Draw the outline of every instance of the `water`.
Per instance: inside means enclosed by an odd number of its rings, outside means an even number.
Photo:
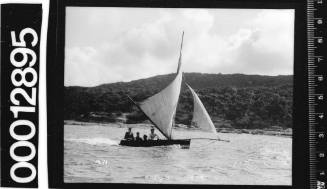
[[[192,140],[190,149],[182,149],[178,146],[154,147],[127,147],[118,145],[126,130],[126,125],[109,124],[105,125],[90,125],[86,126],[70,125],[65,125],[64,132],[64,181],[67,183],[82,182],[99,183],[149,183],[180,184],[233,184],[246,185],[291,185],[292,143],[292,139],[285,137],[243,134],[219,133],[220,138],[229,140],[232,142],[219,142],[207,140]],[[174,129],[174,138],[210,137],[210,135],[196,130],[182,129]],[[128,125],[133,127],[134,134],[138,131],[142,134],[149,134],[149,127],[144,125]]]

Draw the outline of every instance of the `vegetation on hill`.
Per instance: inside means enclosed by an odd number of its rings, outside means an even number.
[[[190,73],[184,73],[183,81],[187,83],[196,91],[216,126],[217,127],[226,127],[242,129],[258,129],[274,127],[292,128],[293,86],[293,76],[268,76],[254,75],[232,74],[212,74]],[[121,82],[106,84],[94,87],[65,87],[64,107],[64,118],[73,120],[88,121],[110,122],[123,121],[129,123],[136,123],[143,122],[147,120],[146,116],[136,107],[126,95],[128,95],[136,101],[140,101],[160,91],[172,81],[174,74],[168,74],[127,82]],[[175,122],[187,125],[191,123],[193,108],[193,100],[190,92],[183,83]]]

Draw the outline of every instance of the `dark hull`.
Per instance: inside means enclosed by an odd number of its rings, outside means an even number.
[[[144,147],[161,146],[176,145],[180,145],[183,147],[189,147],[191,139],[180,139],[178,140],[155,140],[139,141],[121,140],[120,143],[120,145],[125,146],[140,147]]]

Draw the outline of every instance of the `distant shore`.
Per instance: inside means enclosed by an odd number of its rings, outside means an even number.
[[[277,128],[279,129],[273,129],[269,128],[265,129],[247,129],[227,128],[217,128],[217,132],[220,133],[230,133],[243,134],[241,133],[256,135],[264,135],[277,136],[292,137],[292,130],[291,128],[285,129]],[[114,124],[118,125],[116,126],[128,125],[130,124],[128,124],[117,122],[113,123],[105,122],[85,122],[73,120],[65,120],[64,123],[66,125],[88,126],[96,124],[104,126],[108,126]],[[174,127],[176,128],[183,128],[187,129],[188,128],[186,125],[178,124]],[[144,124],[140,123],[140,125],[143,125],[147,123],[144,123]],[[137,124],[133,124],[131,125],[135,125]]]
[[[292,137],[292,129],[288,128],[290,129],[273,130],[271,129],[238,129],[232,128],[234,129],[226,128],[219,128],[218,127],[217,132],[224,133],[237,133],[239,134],[244,133],[256,135],[262,135],[279,136]]]

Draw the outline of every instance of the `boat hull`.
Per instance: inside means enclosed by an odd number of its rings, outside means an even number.
[[[179,145],[186,148],[190,146],[190,143],[191,139],[179,139],[175,140],[153,140],[141,141],[123,140],[120,141],[120,145],[124,146],[139,147],[146,147],[161,146],[178,145]]]

